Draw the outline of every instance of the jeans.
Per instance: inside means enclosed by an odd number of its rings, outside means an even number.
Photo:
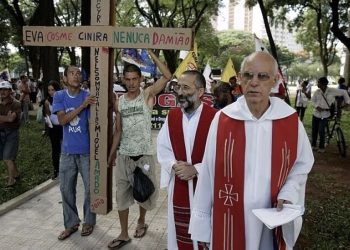
[[[320,149],[324,149],[325,147],[325,128],[327,124],[327,118],[318,118],[314,116],[312,118],[312,147],[316,147],[318,134],[320,136],[319,147]]]
[[[70,228],[80,223],[78,212],[76,205],[76,192],[77,178],[78,172],[81,174],[84,185],[85,190],[84,195],[84,204],[83,208],[84,212],[84,223],[91,225],[96,225],[96,214],[91,212],[90,207],[90,169],[89,154],[70,154],[62,153],[60,160],[60,166],[59,173],[60,187],[62,198],[63,213],[64,219],[64,224],[65,228]]]
[[[300,119],[300,121],[303,121],[304,116],[306,108],[307,107],[296,107],[296,110],[298,115]]]
[[[22,101],[22,115],[21,120],[25,123],[29,122],[29,101]]]

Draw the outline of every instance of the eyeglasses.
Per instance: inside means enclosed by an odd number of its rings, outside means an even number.
[[[240,74],[242,75],[241,76],[243,80],[251,80],[255,77],[253,76],[256,75],[258,79],[258,80],[262,81],[266,81],[270,79],[270,75],[268,73],[264,72],[252,73],[254,72],[244,72]]]
[[[175,85],[174,86],[174,90],[175,92],[179,92],[181,89],[181,91],[186,93],[190,91],[192,88],[190,86],[186,85],[181,85],[177,84]]]

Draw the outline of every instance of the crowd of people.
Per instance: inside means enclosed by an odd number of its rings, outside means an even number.
[[[139,215],[133,238],[142,238],[147,232],[146,213],[156,207],[159,187],[156,175],[155,153],[161,168],[160,188],[168,188],[168,249],[257,249],[292,248],[297,240],[302,224],[301,216],[270,231],[251,211],[255,208],[275,208],[280,212],[286,204],[304,207],[306,179],[314,163],[313,149],[316,149],[319,135],[318,151],[325,152],[325,123],[330,115],[330,104],[336,101],[339,105],[350,104],[349,94],[345,91],[343,78],[339,80],[339,89],[327,87],[328,81],[326,77],[318,79],[318,88],[312,96],[309,81],[303,81],[296,92],[295,109],[284,102],[278,94],[280,85],[277,61],[268,52],[254,52],[243,60],[239,74],[230,78],[229,83],[219,83],[213,87],[214,106],[210,106],[200,100],[206,91],[206,80],[200,72],[195,70],[184,71],[178,79],[173,79],[169,70],[151,50],[150,54],[163,76],[142,88],[141,84],[144,80],[139,67],[131,63],[124,67],[122,82],[126,92],[114,99],[114,127],[113,142],[108,155],[108,166],[115,166],[116,201],[121,231],[108,245],[108,249],[119,249],[131,242],[128,224],[129,209],[135,202],[133,191],[135,169],[139,168],[155,188],[143,201],[138,201]],[[77,175],[81,175],[84,185],[84,200],[81,236],[88,236],[93,233],[97,217],[90,209],[90,166],[89,161],[90,145],[89,126],[90,106],[96,104],[96,98],[90,94],[88,82],[82,84],[80,68],[70,65],[64,72],[65,89],[57,81],[50,81],[46,87],[47,97],[43,99],[43,113],[52,147],[53,179],[59,178],[63,212],[64,230],[58,234],[58,240],[64,240],[79,230],[81,222],[76,204]],[[8,186],[13,186],[21,177],[15,162],[19,141],[19,127],[21,122],[28,123],[28,109],[33,97],[27,77],[23,76],[20,80],[18,101],[13,93],[14,86],[7,81],[0,81],[0,155],[8,170]],[[177,99],[178,107],[170,110],[163,126],[159,132],[156,146],[152,145],[151,120],[154,96],[164,90],[173,91]],[[313,107],[311,144],[303,125],[303,118],[310,99]]]

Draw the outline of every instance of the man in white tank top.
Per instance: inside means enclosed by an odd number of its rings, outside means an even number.
[[[116,113],[116,118],[115,131],[113,137],[113,142],[108,160],[108,165],[112,166],[115,161],[117,148],[119,151],[117,159],[116,174],[117,198],[118,212],[120,220],[121,232],[117,238],[111,241],[107,246],[111,249],[117,249],[130,242],[131,240],[128,233],[128,221],[129,207],[134,203],[133,190],[133,172],[136,167],[140,167],[145,175],[151,179],[155,187],[155,192],[144,202],[139,204],[139,210],[140,212],[134,236],[136,238],[140,238],[144,236],[147,230],[148,226],[145,222],[145,217],[147,210],[151,210],[155,207],[158,194],[154,156],[154,146],[152,145],[151,130],[151,118],[153,106],[153,98],[165,88],[166,84],[172,76],[168,69],[153,52],[149,50],[150,55],[163,75],[156,83],[142,91],[140,84],[143,80],[139,66],[131,64],[124,67],[123,76],[123,80],[127,89],[126,93],[116,100],[114,109]]]

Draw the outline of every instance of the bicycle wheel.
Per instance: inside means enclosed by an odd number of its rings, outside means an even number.
[[[343,133],[340,127],[337,127],[336,129],[337,139],[337,143],[339,152],[342,157],[346,157],[346,145]]]
[[[330,131],[330,121],[328,118],[327,123],[325,127],[325,147],[327,147],[330,143],[331,136]]]

